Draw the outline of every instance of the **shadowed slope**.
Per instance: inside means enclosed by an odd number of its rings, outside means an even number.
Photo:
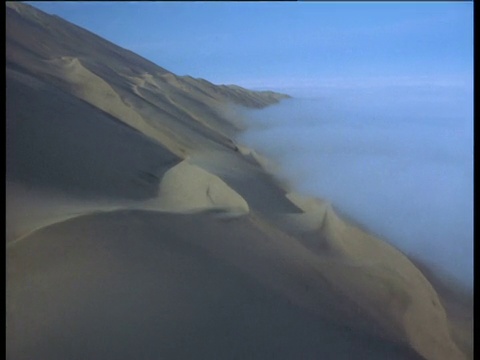
[[[152,358],[199,359],[209,358],[288,359],[316,359],[320,356],[333,359],[367,358],[372,359],[416,359],[415,355],[406,349],[356,333],[346,328],[326,322],[307,309],[298,306],[287,299],[298,296],[291,292],[287,298],[280,294],[286,289],[297,288],[303,292],[309,275],[289,265],[279,268],[284,276],[275,275],[275,268],[270,267],[275,258],[259,261],[265,254],[256,255],[250,245],[275,242],[275,238],[267,236],[250,220],[242,219],[225,222],[210,215],[174,215],[135,211],[128,211],[85,216],[42,229],[8,250],[7,317],[7,357],[13,359],[42,359],[89,358],[116,359]],[[234,249],[241,249],[235,266],[230,265]],[[223,241],[226,247],[207,246]],[[222,260],[228,251],[229,262]],[[272,284],[277,291],[268,290]],[[243,271],[250,268],[248,277]]]
[[[109,114],[99,111],[88,104],[43,82],[26,75],[7,69],[6,128],[7,148],[7,179],[37,187],[58,189],[76,195],[91,197],[111,197],[131,199],[144,199],[157,195],[158,180],[166,170],[179,161],[178,157],[144,135],[123,124]]]

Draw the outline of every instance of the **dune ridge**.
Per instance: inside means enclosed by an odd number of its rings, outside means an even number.
[[[437,291],[438,286],[403,253],[337,215],[332,205],[322,199],[305,198],[274,177],[275,167],[269,160],[236,142],[240,122],[226,110],[231,105],[258,108],[276,103],[288,96],[271,92],[255,92],[230,85],[214,85],[205,80],[176,75],[85,30],[20,3],[7,4],[7,359],[62,359],[78,356],[108,359],[155,358],[237,357],[242,358],[314,358],[324,353],[328,358],[349,359],[353,356],[375,359],[473,359],[469,325],[449,321],[451,308]]]
[[[177,211],[185,212],[205,210],[217,210],[221,211],[241,214],[245,214],[249,212],[249,207],[245,200],[218,177],[210,173],[195,165],[189,164],[187,160],[184,161],[173,167],[165,173],[160,183],[159,196],[160,208],[167,209],[172,212]]]

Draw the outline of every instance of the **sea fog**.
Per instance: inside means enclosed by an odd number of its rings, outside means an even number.
[[[241,134],[239,141],[271,158],[279,167],[278,177],[287,181],[299,192],[328,200],[339,211],[388,241],[407,254],[412,255],[436,269],[443,276],[455,280],[469,289],[473,288],[473,93],[471,85],[422,84],[407,86],[387,86],[339,88],[329,87],[279,88],[275,90],[290,94],[293,98],[262,110],[246,111],[244,115],[247,130]]]

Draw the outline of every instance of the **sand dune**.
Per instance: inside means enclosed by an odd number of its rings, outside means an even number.
[[[145,199],[155,196],[158,190],[158,179],[164,172],[181,159],[157,142],[125,125],[117,119],[95,108],[79,99],[27,74],[23,74],[9,69],[6,74],[8,79],[6,132],[7,140],[7,178],[14,182],[19,182],[30,186],[60,190],[70,194],[96,199],[103,198]]]
[[[7,247],[11,246],[15,243],[23,240],[33,233],[45,227],[87,214],[104,211],[110,211],[128,208],[127,203],[108,201],[94,201],[83,200],[63,194],[59,192],[46,191],[28,187],[24,185],[7,182],[6,187],[6,220],[8,224],[6,236],[6,241]]]
[[[231,105],[257,107],[272,105],[287,96],[270,92],[254,92],[234,86],[214,85],[205,80],[176,75],[89,32],[23,4],[7,4],[7,289],[7,359],[50,359],[83,358],[112,359],[152,358],[345,359],[473,359],[469,304],[416,263],[390,245],[339,216],[327,201],[302,197],[276,178],[274,166],[265,158],[233,141],[240,124],[227,109]]]
[[[277,241],[253,230],[256,226],[245,217],[226,223],[210,215],[170,215],[153,212],[123,211],[87,216],[64,222],[41,230],[8,251],[8,266],[7,301],[11,309],[7,315],[7,358],[24,359],[30,358],[63,359],[72,355],[105,359],[158,358],[238,358],[315,359],[318,355],[340,359],[350,359],[355,356],[372,359],[416,359],[415,354],[400,346],[387,343],[324,320],[290,301],[280,293],[272,290],[242,271],[246,266],[263,269],[289,287],[294,286],[305,293],[304,280],[296,286],[298,275],[290,279],[275,274],[272,268],[262,265],[264,252],[243,265],[245,248],[242,244],[247,234],[255,238],[248,244]],[[211,248],[204,251],[203,242],[211,240],[240,251],[239,267],[230,265],[218,255],[226,249]],[[279,259],[267,257],[268,264]]]
[[[173,212],[187,212],[205,210],[209,209],[227,211],[233,213],[244,214],[249,212],[249,207],[245,200],[218,177],[210,173],[195,165],[190,164],[186,159],[184,161],[168,170],[161,179],[158,198],[160,208]]]
[[[450,337],[446,313],[435,290],[423,275],[408,258],[385,242],[381,241],[351,225],[339,219],[332,210],[327,211],[323,232],[326,236],[333,252],[337,252],[351,261],[365,267],[368,271],[363,274],[354,270],[350,273],[344,274],[344,278],[338,281],[349,292],[354,294],[355,298],[366,302],[368,308],[380,322],[384,321],[392,326],[397,327],[403,332],[411,345],[427,358],[464,358]],[[388,304],[387,307],[377,307],[374,303]],[[334,277],[342,273],[334,272]]]
[[[140,128],[143,124],[143,120],[141,116],[125,103],[109,84],[101,78],[86,68],[78,58],[72,57],[62,57],[50,61],[58,67],[59,76],[71,85],[71,93],[126,123],[135,128]]]
[[[293,232],[299,234],[308,233],[319,229],[323,226],[326,216],[327,210],[331,209],[331,205],[327,201],[306,197],[300,194],[291,192],[285,196],[293,203],[302,210],[302,213],[296,214],[288,214],[281,219],[288,228]]]

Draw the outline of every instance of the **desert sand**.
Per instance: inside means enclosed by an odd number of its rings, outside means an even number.
[[[435,272],[338,214],[327,200],[301,197],[275,177],[275,167],[267,159],[236,142],[240,122],[228,110],[228,106],[265,107],[279,102],[289,95],[266,92],[253,92],[236,86],[214,85],[205,80],[176,75],[77,26],[20,3],[6,3],[7,118],[6,341],[8,359],[292,359],[473,359],[473,330],[471,294],[465,294],[435,276]]]

